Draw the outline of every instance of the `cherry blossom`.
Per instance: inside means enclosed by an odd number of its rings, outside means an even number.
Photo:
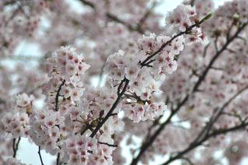
[[[248,4],[246,0],[230,0],[217,8],[213,0],[186,0],[165,15],[158,13],[156,9],[160,3],[152,0],[135,0],[131,1],[115,0],[100,1],[92,0],[15,1],[3,0],[0,4],[0,36],[0,59],[0,164],[26,164],[17,154],[22,151],[19,147],[23,137],[37,147],[40,165],[46,164],[42,150],[56,157],[55,164],[95,165],[128,164],[171,164],[177,161],[182,164],[213,164],[227,162],[231,164],[238,164],[247,156],[247,133],[248,117],[247,104],[248,74],[247,70]],[[162,158],[161,162],[157,162],[158,155]]]

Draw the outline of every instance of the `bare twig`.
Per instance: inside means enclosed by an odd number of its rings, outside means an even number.
[[[57,154],[56,165],[60,165],[60,153]]]
[[[183,158],[182,157],[182,156],[189,152],[193,150],[197,147],[201,145],[206,141],[213,137],[223,134],[225,134],[229,132],[237,131],[243,129],[247,126],[248,126],[248,123],[241,123],[241,124],[236,126],[225,129],[221,129],[217,130],[210,134],[206,136],[200,141],[196,143],[192,144],[194,145],[189,145],[187,148],[182,151],[177,153],[176,155],[172,157],[167,161],[164,163],[162,164],[164,165],[168,165],[175,160]]]
[[[57,94],[56,92],[55,103],[55,111],[58,111],[58,107],[59,99],[60,94],[59,94],[61,90],[63,85],[65,84],[65,80],[63,80],[58,89]]]
[[[157,137],[163,130],[168,123],[170,123],[171,120],[174,115],[178,112],[181,107],[182,106],[186,103],[189,97],[188,98],[188,94],[177,107],[174,111],[172,111],[170,115],[166,121],[160,125],[160,126],[155,132],[149,139],[149,140],[144,143],[143,144],[137,156],[132,160],[131,165],[136,165],[138,162],[140,158],[143,154],[153,143]]]
[[[216,53],[212,59],[211,60],[207,67],[203,72],[201,75],[201,76],[197,82],[193,89],[193,93],[194,92],[198,89],[199,86],[205,78],[209,70],[213,65],[214,63],[221,54],[226,50],[229,45],[238,35],[246,26],[248,24],[246,23],[242,25],[236,32],[233,36],[228,39],[230,40],[227,40],[223,47],[217,52]]]
[[[208,43],[205,47],[203,53],[203,57],[205,57],[207,53],[207,51],[210,45],[210,43]]]
[[[43,160],[41,154],[40,150],[41,152],[41,147],[39,145],[38,150],[38,154],[40,159],[41,165],[45,165],[44,164]]]
[[[91,133],[90,137],[92,137],[92,138],[96,135],[99,130],[108,119],[108,118],[112,116],[113,112],[117,106],[125,92],[128,86],[129,82],[130,81],[126,78],[124,78],[119,85],[117,93],[117,96],[118,94],[117,98],[108,112],[104,118],[100,121],[98,123],[96,127],[92,133]],[[124,83],[124,87],[122,88],[122,86]],[[121,87],[122,89],[121,91]]]
[[[141,67],[147,66],[150,62],[151,60],[155,60],[152,58],[154,57],[160,52],[168,45],[173,41],[180,36],[181,36],[188,33],[194,28],[200,26],[205,20],[211,16],[211,14],[208,15],[198,22],[194,24],[189,27],[184,31],[179,33],[171,38],[171,39],[162,45],[159,49],[149,56],[142,62],[140,62]]]
[[[197,143],[199,141],[207,135],[208,135],[214,124],[219,118],[222,113],[227,106],[231,104],[232,101],[236,98],[243,92],[248,89],[248,86],[245,87],[240,90],[224,103],[221,108],[216,108],[216,109],[213,114],[208,123],[202,130],[197,137],[193,142],[191,145],[193,145],[193,143]]]
[[[19,144],[21,139],[20,136],[17,140],[17,142],[15,137],[13,140],[13,145],[12,143],[13,153],[13,158],[15,158],[19,147]]]
[[[105,142],[102,142],[98,141],[99,145],[100,144],[106,145],[110,147],[115,147],[115,148],[119,146],[115,144],[109,144]]]

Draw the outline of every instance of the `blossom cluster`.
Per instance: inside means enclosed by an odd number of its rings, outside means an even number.
[[[166,35],[157,35],[153,33],[146,35],[139,39],[137,44],[139,56],[135,55],[131,53],[120,50],[112,55],[109,56],[107,60],[105,69],[111,78],[110,77],[110,81],[117,83],[122,81],[124,77],[129,80],[129,86],[127,90],[127,95],[128,99],[125,104],[124,107],[127,116],[136,122],[143,120],[151,119],[162,114],[166,108],[165,103],[158,103],[154,102],[152,98],[156,95],[160,93],[158,80],[162,80],[163,81],[167,75],[173,73],[177,68],[177,63],[176,58],[184,48],[185,39],[189,39],[192,40],[187,43],[202,40],[202,34],[200,28],[194,28],[189,35],[190,37],[194,37],[194,39],[190,39],[187,34],[184,36],[179,36],[175,39]],[[182,10],[185,17],[188,17],[189,25],[185,29],[181,29],[181,31],[185,31],[190,26],[196,23],[191,20],[190,18],[196,15],[194,8],[187,6],[178,6],[168,17],[172,19],[177,16],[177,13]],[[149,60],[150,56],[157,56]],[[196,33],[192,32],[194,31],[199,31]]]
[[[112,159],[111,155],[114,147],[108,146],[114,143],[111,135],[123,128],[123,122],[117,117],[118,108],[113,112],[113,116],[105,123],[102,130],[98,133],[96,138],[90,137],[92,131],[107,113],[116,98],[116,93],[114,93],[105,89],[99,90],[89,87],[85,91],[82,82],[84,78],[84,73],[89,67],[82,56],[76,53],[74,48],[68,47],[62,47],[49,58],[45,68],[48,72],[50,79],[44,88],[43,93],[47,95],[47,104],[44,108],[44,110],[35,110],[30,117],[30,122],[31,128],[29,133],[32,140],[43,149],[53,155],[60,153],[61,155],[61,162],[67,162],[71,164],[82,164],[86,163],[99,164],[112,164]]]
[[[175,31],[183,32],[188,30],[186,29],[191,29],[189,33],[185,37],[186,43],[189,44],[204,41],[205,39],[205,35],[202,31],[198,26],[199,20],[200,22],[198,15],[197,15],[195,7],[192,7],[188,5],[179,5],[178,7],[173,10],[173,12],[169,12],[168,16],[166,18],[166,23],[167,33],[170,33],[175,34]]]
[[[44,92],[49,95],[46,99],[55,101],[57,95],[63,95],[64,99],[68,99],[72,101],[79,101],[81,96],[82,96],[84,90],[82,80],[84,72],[89,69],[89,65],[88,64],[87,65],[83,56],[76,53],[74,48],[68,47],[62,47],[62,48],[55,52],[50,59],[46,62],[46,67],[48,74],[51,78],[49,82],[44,88]],[[61,88],[63,84],[65,86],[61,89]],[[61,92],[57,90],[59,90],[60,88]]]
[[[195,8],[189,6],[179,5],[173,12],[169,13],[168,17],[166,18],[166,22],[169,27],[169,25],[172,26],[174,28],[178,29],[180,31],[184,31],[189,27],[194,24],[196,20],[195,20],[194,16],[196,16],[196,13]]]
[[[28,137],[29,133],[30,125],[29,120],[29,116],[32,112],[33,107],[32,104],[34,100],[34,97],[31,95],[32,96],[28,96],[28,95],[24,93],[19,95],[16,98],[16,102],[11,105],[12,108],[11,111],[5,113],[2,118],[1,120],[1,124],[6,132],[10,133],[12,136],[16,138],[21,137]]]

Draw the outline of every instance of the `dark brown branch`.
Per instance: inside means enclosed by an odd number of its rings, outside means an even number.
[[[16,156],[16,147],[15,149],[16,145],[16,138],[14,138],[13,141],[12,145],[13,153],[13,158],[17,157]]]
[[[39,145],[38,150],[38,154],[40,159],[41,165],[44,165],[43,160],[41,154],[40,150],[41,152],[41,147]]]
[[[194,6],[195,4],[195,0],[191,0],[190,3],[191,6]]]
[[[188,162],[189,165],[194,165],[194,164],[190,159],[186,157],[182,157],[181,159],[186,160],[184,161]]]
[[[205,47],[203,53],[203,57],[205,57],[207,53],[207,49],[209,48],[210,44],[209,42]]]
[[[227,47],[238,35],[245,27],[247,24],[248,23],[244,24],[243,24],[231,38],[226,43],[215,55],[211,60],[209,64],[206,69],[205,69],[196,83],[193,88],[193,90],[191,94],[187,94],[184,98],[182,102],[180,102],[176,109],[173,111],[172,112],[168,119],[162,124],[160,126],[151,137],[151,138],[146,141],[142,146],[136,158],[134,158],[131,164],[132,165],[136,165],[138,162],[140,158],[147,149],[152,145],[156,138],[162,131],[165,127],[166,125],[170,123],[171,119],[180,109],[187,101],[190,95],[199,90],[198,89],[198,88],[205,78],[209,70],[217,59]],[[163,49],[162,47],[161,51]],[[177,34],[176,36],[178,36]]]
[[[125,92],[128,86],[129,82],[129,80],[125,78],[124,78],[119,85],[117,93],[117,96],[118,94],[117,98],[108,112],[104,118],[100,121],[99,122],[94,130],[91,134],[91,135],[89,136],[93,138],[96,135],[99,130],[108,119],[108,118],[112,116],[113,112],[117,106]],[[122,86],[124,83],[124,85],[123,89]],[[121,91],[120,92],[121,87],[122,89]]]
[[[218,41],[218,37],[216,37],[214,41],[214,46],[217,53],[218,51],[218,43],[217,45]]]
[[[238,35],[245,27],[247,24],[248,23],[244,24],[243,24],[231,38],[228,39],[230,40],[227,40],[224,46],[217,52],[216,53],[212,59],[211,60],[207,67],[203,72],[201,75],[201,76],[197,82],[193,89],[193,93],[194,92],[198,90],[198,88],[207,75],[207,74],[209,70],[213,65],[214,63],[221,54],[226,50],[228,46]]]
[[[154,120],[152,125],[148,128],[148,132],[145,139],[149,139],[150,138],[152,129],[158,125],[160,120],[162,117],[162,115],[160,116],[155,120]]]
[[[208,135],[214,124],[219,118],[222,113],[227,106],[231,104],[232,101],[236,98],[243,92],[248,89],[248,86],[245,87],[240,90],[224,103],[221,108],[216,108],[216,109],[206,126],[204,127],[195,140],[194,139],[192,144],[195,143],[196,143],[206,136]]]
[[[237,52],[229,48],[227,49],[230,53],[237,54]]]
[[[65,80],[63,80],[58,89],[57,94],[56,92],[55,103],[55,111],[58,111],[58,107],[59,99],[60,94],[59,94],[61,90],[63,85],[65,84]]]
[[[16,158],[17,150],[18,152],[19,144],[21,139],[20,136],[17,140],[17,142],[15,137],[13,140],[13,145],[12,143],[13,153],[13,158]]]
[[[182,105],[183,106],[187,101],[189,96],[187,95],[178,106],[174,111],[172,111],[170,115],[166,121],[160,125],[160,126],[150,138],[148,139],[147,140],[142,146],[138,154],[133,160],[131,163],[131,165],[136,165],[138,162],[140,158],[143,154],[153,143],[157,137],[163,130],[168,123],[170,123],[171,120],[174,115],[178,112]]]
[[[110,147],[115,147],[115,148],[119,146],[115,144],[109,144],[105,142],[102,142],[98,141],[99,145],[100,144],[106,145]]]
[[[20,10],[20,5],[13,13],[7,21],[5,22],[4,27],[7,27],[10,21],[17,15]]]
[[[89,129],[92,133],[93,131],[93,126],[92,126],[94,121],[93,120],[91,124],[85,123],[86,125],[86,127],[82,129],[80,134],[82,135]]]
[[[247,42],[246,38],[245,38],[241,36],[237,36],[237,38],[242,40],[244,43],[245,44],[247,44]]]
[[[232,113],[224,112],[223,111],[222,115],[225,115],[236,118],[241,122],[242,122],[242,117],[240,115]]]
[[[162,164],[164,165],[168,165],[172,162],[178,159],[181,159],[183,155],[184,155],[189,152],[193,150],[197,147],[201,145],[206,141],[211,138],[219,135],[228,133],[229,132],[237,131],[243,129],[247,126],[248,126],[248,123],[241,123],[240,125],[232,127],[225,129],[220,129],[215,131],[204,138],[200,141],[196,143],[192,144],[194,145],[189,145],[186,149],[180,152],[175,156],[170,158],[169,160]]]
[[[60,153],[57,154],[56,165],[60,165]]]
[[[168,41],[162,45],[159,49],[149,56],[142,62],[140,62],[141,67],[148,66],[146,65],[150,63],[150,60],[154,60],[153,57],[154,57],[160,52],[168,45],[173,41],[180,36],[181,36],[190,32],[193,28],[198,27],[207,19],[212,15],[210,14],[209,14],[200,21],[192,25],[185,30],[186,31],[181,32],[174,36]]]
[[[227,106],[230,105],[233,100],[234,100],[242,93],[246,90],[248,89],[248,86],[245,87],[240,90],[234,95],[229,99],[228,100],[228,101],[224,103],[222,107],[216,112],[216,117],[214,117],[214,121],[218,121],[217,120]]]
[[[245,87],[239,91],[233,96],[225,103],[223,105],[219,110],[218,109],[211,118],[209,123],[205,126],[199,134],[197,138],[190,144],[188,148],[183,151],[178,153],[176,156],[171,158],[165,163],[163,164],[168,164],[177,159],[179,159],[185,154],[196,148],[196,147],[200,145],[207,140],[212,137],[232,131],[243,128],[244,127],[248,125],[248,123],[240,122],[242,123],[238,126],[233,127],[226,129],[221,129],[214,131],[211,133],[209,133],[213,125],[218,119],[221,113],[235,98],[247,89],[248,89],[248,87]],[[216,114],[218,115],[215,115]]]
[[[83,0],[78,0],[81,2],[85,5],[86,5],[94,9],[95,9],[95,7],[94,3],[93,3],[89,1]]]
[[[0,99],[0,104],[5,104],[6,102],[7,101],[1,98]]]

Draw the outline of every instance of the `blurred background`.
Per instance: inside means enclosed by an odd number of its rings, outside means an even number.
[[[35,145],[29,142],[28,139],[22,138],[19,148],[17,156],[21,161],[23,163],[27,164],[36,165],[40,164],[40,161],[37,153],[38,151],[38,146]],[[24,40],[18,47],[16,52],[15,53],[16,57],[17,56],[19,55],[28,57],[30,54],[34,55],[38,58],[43,55],[42,54],[37,45],[29,43],[26,43]],[[165,17],[168,11],[172,10],[184,0],[161,0],[161,4],[160,5],[156,7],[155,12],[157,12],[161,14]],[[48,154],[43,150],[41,153],[43,157],[44,164],[48,165],[53,164],[56,158],[55,157]],[[77,0],[67,0],[70,7],[76,11],[81,12],[84,10]],[[221,5],[226,1],[231,1],[229,0],[215,0],[215,6],[216,8]],[[14,67],[14,63],[10,60],[6,60],[4,61],[0,61],[6,65]],[[123,152],[128,159],[128,155],[131,159],[131,155],[129,152],[128,147],[124,147]],[[247,161],[243,161],[242,165],[247,165]],[[156,164],[162,159],[158,157]],[[164,19],[162,19],[160,24],[164,24]],[[35,61],[34,63],[30,63],[30,65],[36,65]],[[172,164],[181,164],[177,162],[176,162]],[[32,56],[32,59],[36,57]],[[123,146],[123,144],[120,145]]]

